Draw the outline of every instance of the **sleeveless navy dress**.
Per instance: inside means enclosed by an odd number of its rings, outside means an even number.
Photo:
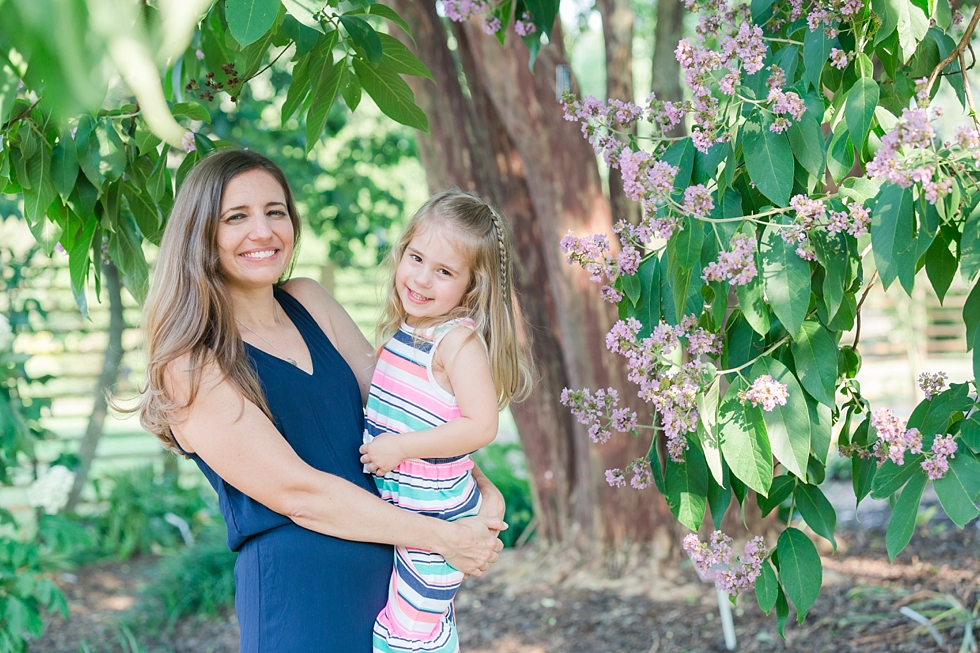
[[[304,529],[226,483],[197,454],[190,454],[218,494],[220,510],[227,524],[229,548],[240,553],[235,566],[236,610],[240,628],[240,653],[371,653],[373,621],[386,603],[393,551],[391,546],[347,541]],[[246,344],[246,350],[258,374],[277,428],[304,462],[317,469],[343,478],[376,495],[375,484],[363,473],[358,450],[364,428],[362,402],[356,377],[309,313],[295,298],[277,288],[274,295],[303,337],[314,361],[312,375],[284,360]]]

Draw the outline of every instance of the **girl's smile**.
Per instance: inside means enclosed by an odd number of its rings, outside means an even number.
[[[471,279],[469,262],[457,245],[443,233],[433,229],[426,229],[418,231],[409,243],[396,269],[395,278],[395,287],[407,315],[406,321],[413,326],[418,318],[443,316],[458,306],[469,287]]]

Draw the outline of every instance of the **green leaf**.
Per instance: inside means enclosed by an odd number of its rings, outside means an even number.
[[[338,62],[326,62],[318,79],[314,83],[310,108],[307,115],[306,136],[306,148],[308,153],[318,141],[326,123],[327,116],[337,96],[345,69],[344,59]]]
[[[685,453],[684,462],[678,463],[671,460],[667,460],[665,484],[667,490],[665,497],[674,516],[684,525],[693,531],[698,531],[706,513],[708,485],[708,473],[707,466],[699,447],[693,443]]]
[[[799,381],[808,392],[818,401],[830,407],[836,407],[834,396],[838,371],[837,360],[837,345],[828,331],[818,321],[805,321],[791,346]]]
[[[280,0],[226,0],[225,7],[225,14],[231,34],[243,48],[262,37],[273,26],[280,7]]]
[[[785,640],[784,629],[788,619],[789,613],[789,605],[785,595],[781,586],[778,588],[776,605],[777,619],[777,629],[780,636]]]
[[[832,234],[820,231],[811,235],[810,241],[813,246],[817,259],[824,271],[821,300],[828,315],[832,316],[836,314],[842,303],[847,283],[847,266],[840,262],[847,260],[848,254],[847,242],[843,234]]]
[[[740,376],[729,386],[719,409],[719,421],[722,452],[731,472],[747,486],[763,495],[767,495],[772,483],[772,456],[765,425],[759,408],[743,404],[738,397],[739,391],[746,389],[747,384]]]
[[[949,460],[949,469],[946,475],[934,481],[934,488],[946,513],[955,524],[961,529],[980,514],[980,510],[975,503],[980,493],[980,463],[967,452],[959,452]]]
[[[974,453],[980,453],[980,421],[977,414],[961,422],[960,432],[962,442]]]
[[[18,75],[7,64],[0,64],[0,124],[7,123],[13,104],[16,99],[21,81]]]
[[[956,257],[950,251],[950,243],[947,239],[945,230],[941,230],[926,252],[925,261],[926,272],[941,305],[943,302],[946,294],[955,276],[957,265]]]
[[[762,278],[770,306],[777,317],[791,335],[798,334],[805,318],[810,300],[810,272],[809,263],[796,254],[794,245],[786,243],[779,234],[776,228],[768,227],[763,235],[761,250],[762,256]]]
[[[716,377],[702,396],[698,406],[700,417],[699,428],[698,432],[706,462],[715,482],[722,487],[728,487],[726,469],[722,458],[720,446],[720,436],[718,424],[718,407],[720,396],[720,377]]]
[[[836,523],[836,511],[824,494],[816,485],[802,484],[797,486],[796,505],[802,517],[808,526],[816,533],[833,544],[833,548],[836,553],[837,546],[834,534]]]
[[[924,447],[931,447],[933,436],[947,432],[950,419],[958,412],[966,412],[975,404],[969,396],[969,386],[965,383],[953,383],[950,388],[935,396],[930,400],[923,400],[913,411],[908,420],[908,428],[918,428],[924,436]]]
[[[811,31],[807,30],[804,36],[803,54],[805,69],[805,80],[819,92],[822,92],[820,83],[822,70],[829,60],[831,51],[836,46],[836,39],[829,39],[822,28]]]
[[[727,483],[723,484],[717,483],[713,477],[708,476],[708,484],[707,499],[711,514],[713,524],[716,529],[720,529],[725,514],[730,505],[732,496],[731,490]]]
[[[686,269],[676,263],[671,256],[670,248],[668,248],[663,259],[667,267],[666,274],[661,277],[665,283],[661,290],[661,302],[662,316],[670,323],[676,325],[685,314],[699,315],[704,302],[698,290],[699,284],[692,285],[692,280],[700,278],[699,265],[694,269]],[[692,306],[692,299],[700,305]],[[669,294],[664,292],[665,288],[669,290]],[[673,313],[668,313],[669,308]]]
[[[879,99],[879,85],[872,77],[862,77],[856,81],[847,94],[845,105],[845,119],[851,138],[859,153],[863,151],[864,145],[871,127],[874,115]]]
[[[924,471],[917,466],[913,469],[914,473],[895,504],[891,516],[886,533],[886,548],[891,562],[894,562],[895,557],[908,545],[913,533],[921,497],[927,481],[927,477]]]
[[[813,176],[819,178],[822,174],[825,160],[824,147],[824,139],[820,126],[821,117],[815,114],[808,108],[799,121],[794,121],[786,132],[788,137],[793,154],[798,162]]]
[[[913,234],[913,203],[911,189],[903,189],[891,183],[885,183],[882,187],[873,211],[871,227],[871,239],[875,262],[884,287],[887,288],[899,274],[901,265],[906,262],[901,254],[908,250]]]
[[[386,18],[397,25],[414,41],[408,23],[403,19],[392,9],[386,5],[374,3],[368,6],[369,14]]]
[[[888,459],[878,468],[872,483],[871,497],[877,499],[884,499],[895,493],[911,478],[915,475],[917,471],[922,472],[919,463],[924,458],[920,455],[910,458],[906,453],[905,464],[900,466]]]
[[[774,133],[768,128],[773,119],[768,114],[756,110],[744,125],[742,141],[744,158],[749,177],[763,195],[780,207],[786,207],[792,190],[794,165],[792,151],[785,133]]]
[[[171,111],[175,117],[188,117],[193,120],[210,123],[211,119],[210,113],[206,107],[196,102],[183,102],[174,104]]]
[[[31,186],[24,189],[24,214],[30,224],[35,224],[44,218],[49,206],[54,199],[57,193],[52,175],[52,157],[45,142],[38,150],[33,157],[26,162],[26,174]]]
[[[281,0],[290,15],[305,26],[322,32],[323,28],[319,21],[313,17],[328,4],[327,0]]]
[[[159,202],[165,194],[168,185],[170,181],[169,173],[167,169],[167,160],[170,146],[165,144],[152,169],[148,177],[146,189],[149,195],[154,202]]]
[[[383,53],[383,45],[378,33],[366,20],[357,16],[341,15],[340,21],[356,47],[362,51],[369,63],[373,66],[377,66],[381,61]]]
[[[840,183],[853,167],[855,158],[854,146],[845,123],[843,121],[838,124],[828,149],[827,166],[835,183]]]
[[[69,130],[63,129],[57,143],[52,151],[52,175],[55,188],[62,199],[66,201],[75,185],[79,171],[79,167],[74,143]]]
[[[766,517],[775,509],[791,497],[796,486],[796,479],[789,475],[781,475],[773,478],[768,496],[764,497],[757,495],[757,501],[762,517]]]
[[[303,57],[313,49],[321,37],[320,32],[305,25],[300,22],[292,15],[286,15],[282,23],[282,33],[295,43],[295,51],[294,58],[299,58]]]
[[[425,65],[399,40],[386,34],[377,34],[384,49],[381,59],[382,65],[392,71],[401,74],[405,74],[422,77],[435,81],[431,73]]]
[[[689,216],[683,219],[682,228],[675,231],[667,244],[670,260],[685,271],[691,270],[700,259],[700,255],[704,239],[704,231],[700,221]]]
[[[313,55],[301,58],[295,65],[292,72],[292,80],[289,86],[285,100],[281,108],[281,125],[284,126],[302,104],[310,92],[311,83],[310,76],[311,59]]]
[[[908,0],[886,0],[888,21],[893,15],[896,24],[896,28],[903,57],[907,61],[915,52],[918,45],[928,33],[929,25],[929,19],[921,9]]]
[[[833,416],[831,407],[816,401],[809,396],[805,397],[809,414],[811,428],[810,433],[810,443],[812,454],[825,466],[832,444],[832,432]]]
[[[776,605],[778,594],[778,583],[775,571],[768,559],[763,561],[760,571],[760,574],[756,581],[755,589],[757,601],[760,608],[767,616]]]
[[[973,208],[964,225],[960,245],[960,265],[961,275],[965,283],[969,284],[980,268],[980,201]]]
[[[810,449],[810,420],[803,391],[793,373],[780,362],[768,356],[763,356],[752,367],[748,378],[751,382],[763,375],[768,375],[787,387],[787,399],[785,405],[777,405],[770,411],[762,411],[772,453],[789,471],[799,478],[805,478]]]
[[[971,290],[965,301],[962,313],[966,331],[966,335],[967,352],[971,349],[973,345],[980,321],[980,283],[976,283]]]
[[[688,137],[680,140],[674,143],[665,151],[660,160],[678,168],[678,172],[674,181],[674,188],[678,190],[683,190],[690,184],[693,172],[696,155],[696,151],[693,145],[692,138]]]
[[[353,66],[363,88],[374,100],[383,113],[400,123],[427,133],[429,131],[427,118],[424,113],[414,102],[414,96],[409,86],[399,75],[382,67],[374,68],[354,57]]]
[[[128,181],[123,188],[123,192],[130,210],[142,235],[152,242],[158,243],[161,235],[161,217],[160,210],[153,201],[143,194]]]
[[[777,544],[781,585],[796,608],[799,623],[803,622],[807,613],[817,597],[822,583],[822,568],[818,552],[807,536],[796,528],[788,527],[780,534]]]
[[[639,334],[639,338],[646,338],[660,322],[661,309],[660,290],[660,263],[656,256],[650,256],[642,261],[635,276],[638,282],[640,292],[635,303],[631,303],[627,310],[627,316],[639,320],[643,326]]]

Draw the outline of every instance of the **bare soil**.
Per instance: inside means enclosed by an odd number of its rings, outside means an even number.
[[[739,651],[862,652],[958,652],[964,636],[964,623],[972,611],[974,636],[980,640],[980,520],[960,531],[939,515],[918,530],[910,545],[893,564],[888,564],[882,527],[855,529],[853,522],[838,531],[838,553],[824,556],[824,588],[803,624],[798,626],[792,613],[783,640],[777,633],[775,614],[764,616],[752,595],[741,598],[733,611]],[[491,573],[465,583],[456,601],[462,652],[471,653],[658,653],[662,651],[725,651],[715,589],[700,582],[694,570],[686,564],[669,579],[651,583],[639,577],[552,585],[534,582],[524,571],[533,561],[533,549],[508,551]],[[30,647],[31,652],[80,652],[83,642],[91,652],[133,651],[119,625],[138,601],[140,587],[157,560],[145,559],[126,565],[100,565],[84,568],[60,580],[72,609],[71,619],[50,618],[44,638]],[[132,635],[146,653],[236,653],[238,629],[232,612],[217,620],[181,619],[170,631],[136,632]],[[921,603],[931,599],[961,606],[936,624],[943,646],[898,610],[905,605],[933,615]]]

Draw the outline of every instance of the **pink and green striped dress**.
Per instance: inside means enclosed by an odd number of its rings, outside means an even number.
[[[404,323],[381,352],[373,378],[366,409],[364,443],[383,433],[403,433],[436,427],[460,416],[460,409],[454,396],[438,385],[431,370],[435,350],[447,333],[458,327],[476,329],[471,319],[450,321],[425,330],[416,330]],[[380,653],[398,652],[457,653],[459,649],[452,602],[463,576],[439,555],[425,550],[399,546],[396,551],[387,604],[376,620],[373,633],[373,651]],[[452,458],[405,460],[385,476],[374,478],[382,498],[406,510],[447,520],[476,515],[482,501],[471,472],[473,463],[468,454]]]

